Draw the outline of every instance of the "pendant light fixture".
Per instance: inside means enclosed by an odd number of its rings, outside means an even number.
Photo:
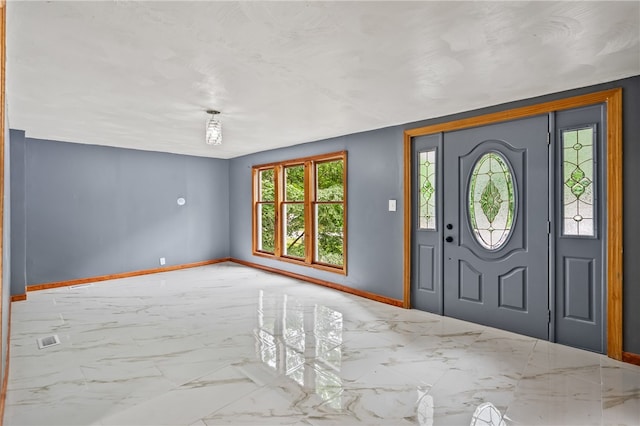
[[[206,143],[209,145],[222,145],[222,132],[221,123],[219,117],[220,112],[215,110],[207,110],[207,113],[211,115],[206,125]]]

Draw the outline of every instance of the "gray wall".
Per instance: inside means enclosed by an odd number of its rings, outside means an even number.
[[[10,130],[10,160],[12,165],[10,173],[13,196],[11,198],[11,246],[11,295],[16,295],[25,294],[26,290],[26,244],[25,197],[25,132],[17,130]]]
[[[0,345],[1,354],[0,359],[1,364],[0,369],[0,383],[2,383],[8,371],[5,371],[8,339],[8,331],[10,307],[10,289],[11,267],[11,251],[10,247],[11,235],[10,222],[11,224],[11,194],[10,181],[11,177],[10,170],[10,136],[8,118],[8,109],[5,102],[4,145],[5,152],[4,163],[4,188],[3,223],[2,240],[3,248],[2,255],[3,259],[2,272],[2,282],[0,302],[2,305]]]
[[[28,139],[24,141],[24,164],[18,160],[13,164],[12,176],[24,176],[24,190],[18,177],[12,184],[14,204],[19,206],[23,196],[26,214],[13,216],[12,226],[18,236],[23,231],[26,257],[26,283],[33,284],[158,267],[159,256],[166,256],[168,265],[229,256],[338,283],[396,299],[402,299],[403,191],[402,130],[617,87],[623,87],[624,116],[623,121],[624,153],[624,351],[640,353],[640,286],[640,221],[640,199],[635,182],[640,182],[640,168],[635,164],[640,157],[640,76],[632,78],[434,119],[275,150],[227,160],[218,160]],[[348,276],[341,275],[254,256],[251,252],[251,166],[340,150],[348,150]],[[388,199],[398,200],[398,212],[387,212]],[[179,196],[185,196],[188,205],[180,209],[175,202]],[[14,159],[22,155],[14,144]],[[13,238],[12,247],[21,247]]]
[[[231,256],[240,259],[346,285],[350,287],[402,300],[402,269],[403,265],[402,238],[403,229],[402,202],[402,143],[402,129],[395,127],[340,137],[324,141],[275,150],[232,159],[230,165]],[[252,195],[251,166],[259,164],[331,152],[347,150],[347,176],[348,276],[341,275],[252,255],[252,222],[251,211]],[[388,199],[396,199],[399,207],[396,212],[388,212]]]
[[[640,199],[635,182],[640,182],[640,168],[636,164],[640,157],[640,76],[631,78],[462,113],[393,127],[244,156],[231,160],[230,169],[231,257],[339,283],[355,288],[398,299],[402,298],[402,151],[402,132],[406,129],[429,125],[597,91],[623,87],[624,190],[624,350],[640,354],[640,308],[640,265],[640,222],[634,218],[640,217]],[[259,164],[342,150],[349,150],[348,165],[348,277],[254,256],[251,252],[251,166]],[[387,212],[387,199],[398,199],[398,213]]]
[[[147,269],[159,267],[159,257],[165,257],[167,266],[225,257],[229,254],[228,161],[213,159],[25,138],[24,143],[24,163],[15,162],[15,168],[24,167],[24,186],[25,216],[14,218],[13,225],[19,230],[25,225],[26,281],[28,285]],[[180,197],[186,198],[186,206],[178,206],[176,200]],[[17,192],[21,191],[19,179],[13,189]],[[13,246],[19,248],[22,243],[15,240]],[[14,169],[14,175],[22,172]]]

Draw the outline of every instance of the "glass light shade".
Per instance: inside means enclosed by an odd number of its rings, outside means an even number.
[[[218,114],[213,114],[208,121],[206,127],[206,143],[210,145],[222,145],[222,134],[221,123],[218,117]]]

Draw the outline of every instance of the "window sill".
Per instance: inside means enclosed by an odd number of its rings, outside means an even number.
[[[287,257],[278,257],[272,254],[261,252],[255,251],[252,255],[256,256],[284,262],[294,264],[300,266],[334,273],[347,276],[347,271],[346,266],[342,266],[342,267],[326,265],[327,264],[315,263],[309,264],[304,261],[293,258]]]

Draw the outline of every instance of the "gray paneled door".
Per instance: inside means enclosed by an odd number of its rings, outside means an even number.
[[[413,236],[413,251],[412,271],[413,281],[411,300],[415,308],[443,315],[442,286],[442,168],[442,133],[414,138],[413,145],[413,162],[415,166],[413,172],[413,187],[419,189],[412,194],[413,213],[412,222],[416,225]]]
[[[549,338],[549,186],[548,115],[417,138],[414,142],[414,213],[412,299],[416,308],[545,339]]]
[[[548,115],[448,133],[444,135],[444,252],[444,311],[446,315],[545,339],[549,336],[548,238],[549,198]]]
[[[596,105],[588,107],[557,112],[555,116],[556,160],[556,211],[555,231],[556,235],[555,256],[555,338],[557,342],[602,353],[606,352],[604,285],[605,266],[603,259],[605,240],[604,232],[606,196],[606,163],[604,154],[606,150],[605,105]]]
[[[605,218],[606,192],[606,105],[600,104],[546,115],[462,130],[413,138],[413,213],[411,301],[416,308],[602,353],[606,352],[605,303],[606,288],[604,255],[606,246]]]

